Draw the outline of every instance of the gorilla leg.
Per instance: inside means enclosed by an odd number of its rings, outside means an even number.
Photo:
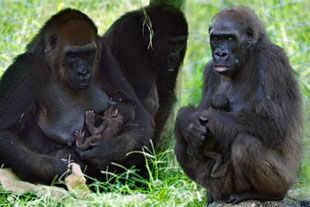
[[[19,139],[19,138],[11,133],[4,130],[0,132],[0,163],[4,163],[5,167],[9,167],[12,168],[13,172],[22,178],[31,181],[35,181],[44,183],[48,184],[55,179],[58,178],[65,173],[67,169],[66,165],[66,161],[62,161],[60,158],[56,158],[48,155],[43,154],[38,152],[39,150],[34,151],[26,147]],[[40,137],[34,137],[39,138]],[[48,141],[45,142],[48,143]]]
[[[188,146],[188,144],[184,139],[182,135],[178,132],[176,132],[176,136],[177,140],[175,147],[175,151],[178,162],[180,163],[182,167],[185,172],[191,179],[196,180],[197,176],[196,177],[197,169],[200,165],[201,168],[203,164],[202,156],[198,156],[194,157],[195,156],[189,156],[187,152],[189,144]]]
[[[253,136],[245,134],[240,134],[235,139],[232,146],[232,159],[235,172],[235,179],[236,193],[230,194],[226,202],[235,203],[245,200],[253,199],[262,200],[279,200],[283,199],[288,189],[289,185],[288,179],[284,173],[289,170],[282,155],[273,149],[263,146],[262,142],[257,138]]]

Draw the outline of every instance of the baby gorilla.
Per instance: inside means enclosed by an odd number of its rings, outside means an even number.
[[[202,147],[202,154],[205,156],[215,160],[215,163],[211,171],[211,177],[216,178],[220,177],[222,173],[223,173],[225,169],[220,170],[218,169],[220,165],[222,162],[222,158],[221,154],[214,151],[213,150],[215,147],[217,143],[214,137],[208,136],[209,138],[205,142],[201,143],[188,144],[187,153],[192,156],[197,156],[201,154],[200,151],[200,147]],[[225,95],[221,94],[217,94],[212,98],[211,103],[211,110],[216,110],[226,112],[230,110],[230,104],[229,100]],[[207,120],[204,115],[204,111],[202,111],[199,117],[201,123],[204,125],[208,122],[208,118]]]
[[[130,120],[134,120],[134,109],[126,107],[127,110],[121,111],[122,115],[120,113],[119,109],[112,106],[105,111],[103,116],[95,113],[93,110],[87,110],[85,113],[85,123],[89,132],[91,136],[85,138],[85,131],[74,131],[74,135],[76,139],[76,144],[77,148],[83,151],[87,150],[95,142],[107,138],[111,138],[117,134],[120,130],[123,125]],[[98,127],[95,126],[95,114],[102,121]]]
[[[224,95],[222,94],[218,94],[214,96],[211,101],[211,107],[216,110],[220,110],[221,111],[226,112],[230,111],[230,103],[229,99]]]

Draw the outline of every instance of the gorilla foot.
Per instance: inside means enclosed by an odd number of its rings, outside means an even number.
[[[212,193],[207,193],[207,204],[210,204],[214,202],[214,199],[212,195],[210,194]]]
[[[85,113],[85,121],[88,123],[94,124],[95,122],[95,112],[92,110],[87,110]]]
[[[84,131],[75,131],[74,134],[73,134],[76,139],[76,146],[81,146],[83,142],[85,133]]]
[[[219,166],[213,166],[211,173],[211,177],[214,178],[219,178],[223,176],[224,176],[224,175],[226,171],[226,167],[225,166],[221,166],[223,167],[219,169]]]
[[[230,203],[234,204],[238,203],[242,201],[249,200],[257,200],[274,201],[278,201],[283,199],[284,197],[284,195],[274,196],[263,195],[258,193],[259,192],[252,191],[248,191],[250,192],[234,193],[230,194],[227,199],[226,202],[226,203]]]

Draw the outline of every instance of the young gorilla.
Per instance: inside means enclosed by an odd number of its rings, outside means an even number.
[[[209,29],[212,54],[212,60],[206,64],[204,72],[204,80],[201,101],[198,108],[186,107],[179,110],[175,125],[176,144],[175,148],[176,156],[182,167],[189,177],[206,188],[208,192],[208,204],[214,200],[235,203],[248,199],[269,200],[278,200],[283,199],[286,193],[295,181],[300,159],[301,128],[302,126],[301,97],[297,83],[287,57],[281,48],[274,44],[268,39],[267,34],[262,24],[253,11],[247,8],[238,6],[226,9],[215,15]],[[227,169],[221,179],[212,178],[211,174],[214,164],[214,160],[204,156],[194,158],[187,155],[187,147],[193,142],[203,142],[210,137],[214,137],[217,143],[213,150],[222,154],[223,160],[223,167]],[[211,103],[211,98],[216,94],[223,94],[230,100],[230,110],[226,112],[214,110],[209,110]],[[207,123],[200,124],[207,119]]]
[[[127,13],[118,19],[108,30],[103,36],[102,40],[111,51],[119,64],[122,71],[128,81],[139,99],[143,105],[152,116],[154,120],[155,131],[153,143],[156,143],[172,108],[175,98],[174,92],[177,75],[184,58],[186,47],[188,32],[188,28],[186,20],[182,12],[172,6],[162,5],[152,5],[145,8]]]
[[[0,162],[6,167],[10,167],[19,176],[30,181],[49,183],[53,181],[55,177],[62,175],[67,169],[67,163],[61,160],[69,157],[82,166],[88,165],[86,173],[92,176],[100,176],[100,170],[105,169],[110,162],[116,162],[122,164],[134,164],[133,160],[140,162],[144,157],[126,156],[129,151],[138,150],[144,145],[148,145],[148,140],[152,133],[150,117],[140,104],[119,70],[117,64],[105,48],[98,40],[97,29],[93,22],[84,14],[75,10],[68,9],[60,12],[49,19],[28,46],[25,53],[18,56],[10,67],[5,72],[0,82]],[[91,108],[101,113],[111,105],[110,98],[113,101],[121,99],[123,103],[131,105],[135,110],[135,125],[126,128],[113,139],[102,140],[99,145],[78,156],[71,145],[74,140],[73,131],[83,127],[84,121],[83,116],[85,110]]]
[[[101,139],[112,138],[118,133],[119,133],[124,124],[129,121],[134,120],[134,110],[130,107],[116,107],[112,106],[105,111],[103,116],[96,113],[96,116],[102,121],[98,127],[95,126],[95,113],[93,110],[87,110],[85,113],[85,123],[89,132],[92,135],[84,139],[85,131],[74,131],[74,135],[76,139],[76,145],[80,150],[84,151],[91,146],[95,146],[97,144],[94,142],[101,140]]]
[[[211,177],[213,178],[217,178],[221,176],[222,176],[226,169],[227,168],[223,167],[220,170],[220,166],[222,162],[222,155],[219,153],[214,151],[215,147],[217,143],[216,139],[210,135],[207,139],[202,142],[202,140],[195,139],[191,140],[185,140],[189,142],[187,149],[187,151],[188,155],[197,157],[201,155],[201,151],[204,156],[211,158],[215,161],[215,163],[211,171]],[[226,112],[230,110],[230,106],[229,99],[224,95],[222,94],[218,94],[213,97],[212,96],[211,104],[210,102],[211,108],[208,110],[217,110],[221,111]],[[201,125],[206,126],[208,121],[207,117],[206,119],[204,115],[204,113],[208,111],[206,110],[201,113],[200,118],[199,116]]]

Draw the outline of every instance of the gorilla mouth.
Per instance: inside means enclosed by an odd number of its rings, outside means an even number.
[[[161,72],[166,73],[170,73],[174,71],[176,69],[174,67],[168,66],[160,66],[159,68]]]
[[[76,87],[80,89],[84,89],[85,88],[90,84],[86,83],[79,83],[75,84]]]
[[[230,67],[228,66],[220,65],[216,65],[215,67],[214,65],[215,71],[220,72],[224,72],[228,70],[229,70]]]

